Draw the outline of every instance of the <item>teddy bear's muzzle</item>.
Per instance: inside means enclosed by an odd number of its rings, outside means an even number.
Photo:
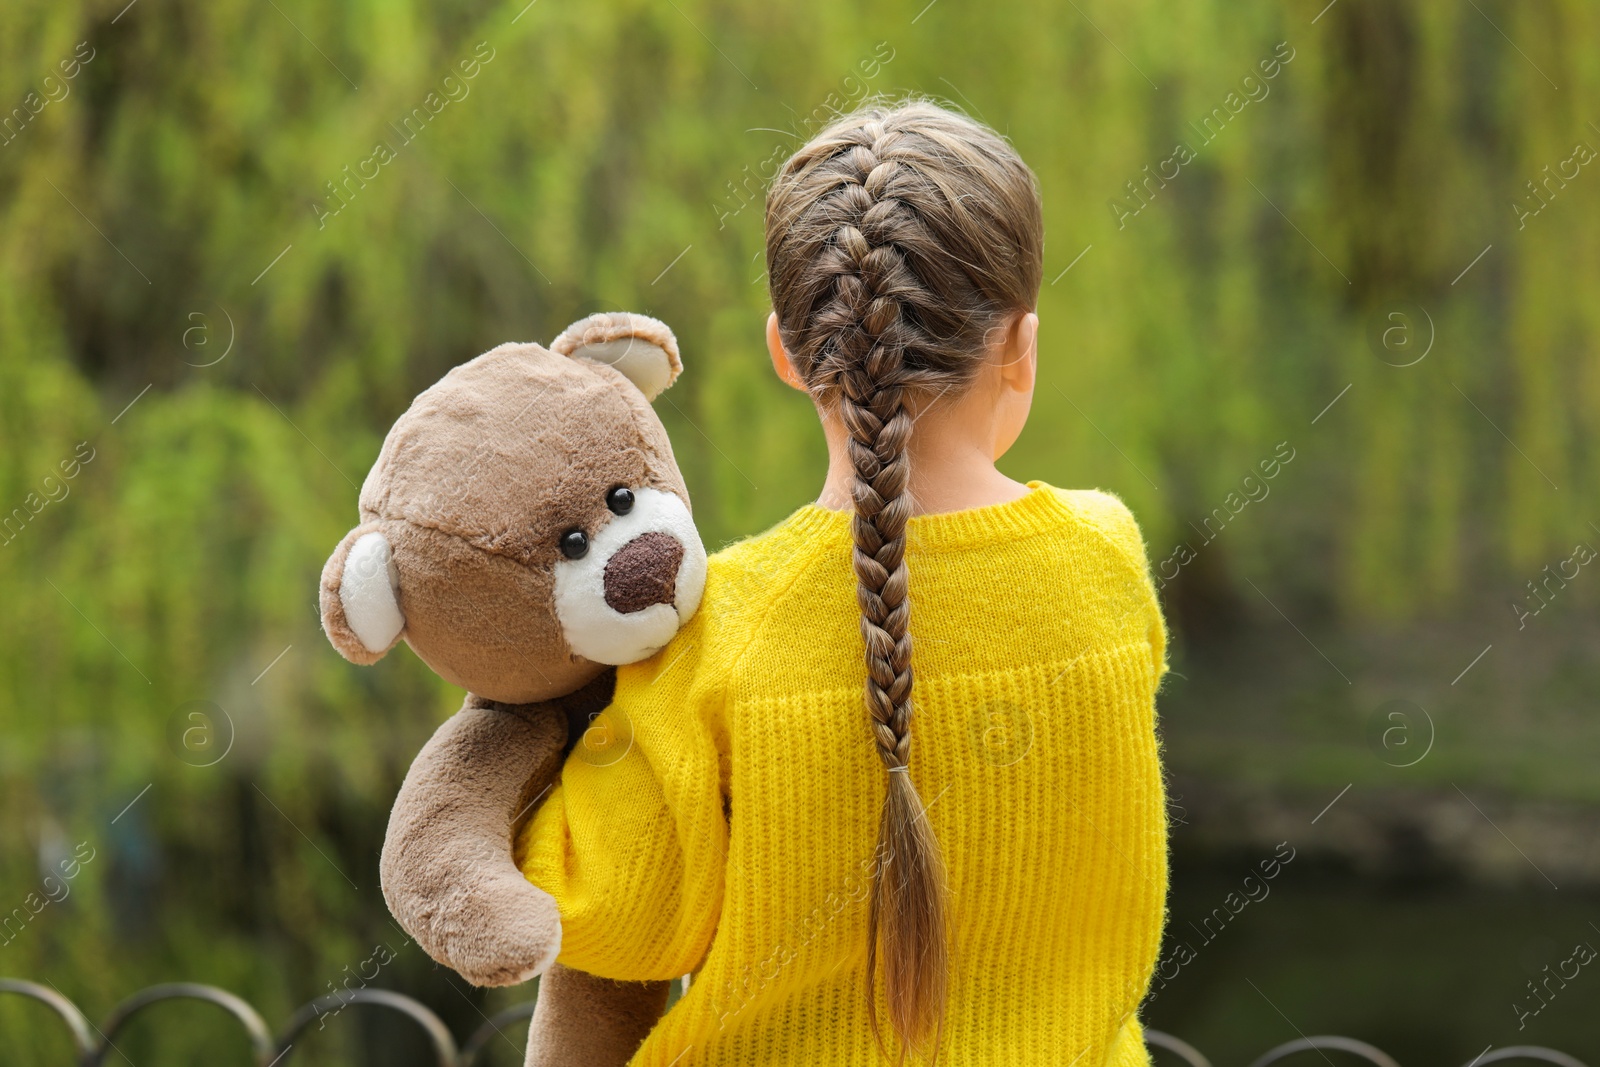
[[[618,613],[629,614],[643,610],[654,604],[674,604],[678,572],[684,556],[684,547],[678,539],[664,532],[653,531],[634,538],[612,556],[605,567],[603,582],[605,602]]]
[[[589,536],[588,551],[579,557],[557,560],[554,569],[554,607],[570,650],[577,656],[602,664],[619,665],[646,659],[667,644],[698,607],[706,579],[707,557],[685,502],[676,493],[642,485],[633,490],[634,505],[624,513],[611,516]]]

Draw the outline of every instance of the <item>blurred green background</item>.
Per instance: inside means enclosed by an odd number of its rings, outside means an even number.
[[[1173,812],[1174,883],[1165,973],[1145,1018],[1228,1064],[1305,1033],[1347,1033],[1413,1063],[1464,1064],[1487,1046],[1539,1042],[1596,1060],[1598,974],[1549,981],[1579,942],[1600,945],[1596,685],[1600,526],[1600,167],[1600,9],[1581,0],[1292,0],[1288,3],[914,0],[874,4],[667,0],[305,3],[14,0],[0,14],[0,763],[0,920],[0,974],[50,982],[99,1018],[122,996],[157,981],[204,980],[241,993],[276,1024],[387,948],[395,957],[370,984],[422,996],[461,1033],[530,991],[474,992],[435,968],[387,920],[375,872],[385,815],[411,756],[461,698],[405,653],[363,670],[339,660],[317,629],[317,572],[356,514],[356,491],[391,421],[446,369],[506,339],[543,340],[596,309],[643,310],[674,326],[688,369],[661,404],[709,548],[773,524],[816,492],[826,457],[808,403],[772,378],[763,352],[762,193],[774,166],[830,114],[874,92],[932,94],[1009,135],[1042,180],[1048,232],[1036,414],[1004,467],[1015,476],[1117,491],[1140,517],[1174,631],[1174,670],[1160,703]],[[203,1009],[166,1007],[131,1028],[107,1063],[244,1063],[244,1043]],[[409,1063],[404,1026],[353,1007],[296,1051],[297,1063]],[[7,1063],[65,1063],[67,1043],[39,1006],[0,997],[0,1043]],[[1282,841],[1295,850],[1265,899],[1206,927],[1203,922]]]

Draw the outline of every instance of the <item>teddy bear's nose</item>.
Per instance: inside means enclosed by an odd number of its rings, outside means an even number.
[[[677,574],[684,555],[684,548],[678,539],[667,533],[652,531],[631,540],[615,553],[605,565],[603,581],[605,602],[617,612],[627,614],[641,611],[657,603],[674,604]]]

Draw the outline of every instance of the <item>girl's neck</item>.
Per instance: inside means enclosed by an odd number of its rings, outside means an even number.
[[[929,410],[918,417],[909,441],[910,491],[914,514],[940,513],[1002,503],[1021,498],[1029,492],[1029,487],[1002,474],[994,464],[1002,451],[990,427],[963,417],[958,410]],[[855,475],[848,451],[847,432],[838,417],[824,411],[822,421],[829,452],[829,464],[823,488],[816,501],[820,506],[835,510],[851,510]]]

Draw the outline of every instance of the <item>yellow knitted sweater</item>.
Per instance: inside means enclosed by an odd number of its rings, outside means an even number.
[[[633,1062],[642,1065],[863,1065],[879,1063],[864,1002],[867,899],[885,773],[869,734],[863,700],[863,657],[848,515],[807,504],[779,525],[712,555],[702,607],[670,645],[648,660],[618,669],[616,696],[566,764],[559,784],[517,836],[517,862],[530,880],[555,896],[564,923],[560,962],[601,976],[642,981],[694,974],[689,990],[645,1040]],[[1141,1067],[1149,1062],[1136,1012],[1158,955],[1167,883],[1165,800],[1155,731],[1154,694],[1165,667],[1165,633],[1135,519],[1115,496],[1036,483],[1017,501],[911,518],[907,535],[915,677],[911,772],[948,865],[952,970],[941,1064]]]

